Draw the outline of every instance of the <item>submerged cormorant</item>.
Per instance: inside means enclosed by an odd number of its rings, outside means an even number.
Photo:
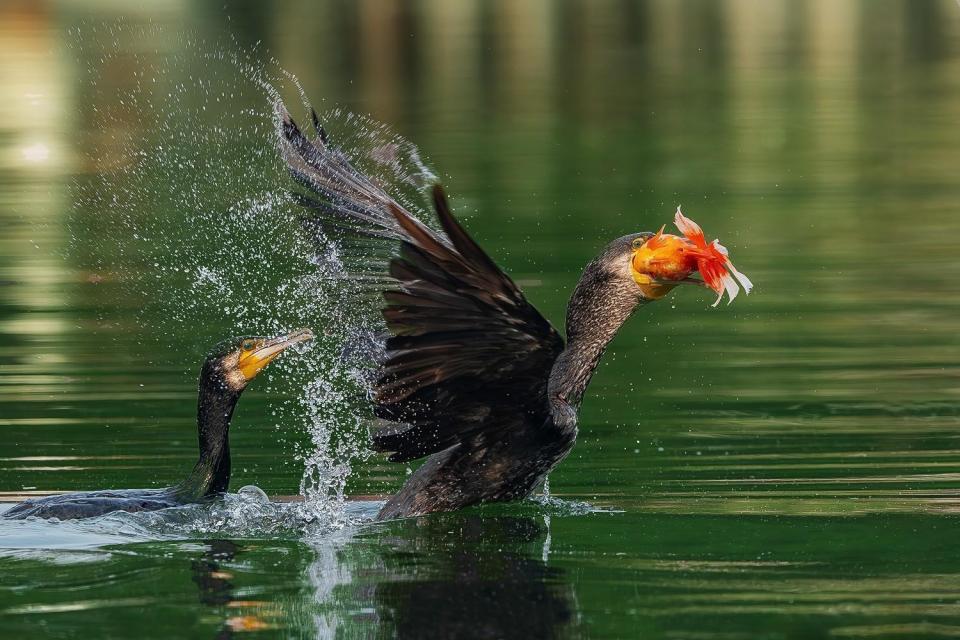
[[[79,492],[23,501],[2,515],[8,518],[23,518],[34,516],[45,518],[74,519],[93,517],[116,511],[138,512],[154,510],[207,500],[227,491],[231,472],[228,433],[233,412],[240,395],[251,380],[286,348],[312,338],[314,334],[304,329],[277,338],[247,337],[221,342],[207,357],[200,372],[197,415],[200,457],[189,476],[177,485],[160,489],[128,489]]]
[[[526,498],[570,451],[577,435],[577,413],[583,394],[609,342],[638,306],[663,296],[681,282],[704,284],[733,297],[738,289],[734,275],[749,292],[750,281],[734,269],[720,243],[707,244],[700,228],[677,212],[677,223],[686,238],[656,233],[636,233],[615,239],[585,268],[568,304],[566,342],[453,217],[441,186],[432,184],[432,200],[442,232],[426,227],[405,208],[399,194],[387,194],[381,181],[356,169],[347,152],[331,143],[315,112],[311,113],[317,136],[305,136],[280,101],[275,104],[281,154],[294,178],[308,191],[293,194],[305,210],[304,225],[321,247],[331,238],[338,243],[338,256],[359,283],[379,288],[385,301],[382,311],[389,333],[373,392],[374,412],[380,423],[371,432],[373,450],[389,453],[389,461],[402,462],[428,457],[378,514],[383,519],[452,510],[483,502]],[[403,170],[403,142],[393,141],[373,148],[363,160],[385,176]],[[423,171],[420,176],[400,175],[408,184],[433,177]],[[707,281],[687,278],[696,269]]]

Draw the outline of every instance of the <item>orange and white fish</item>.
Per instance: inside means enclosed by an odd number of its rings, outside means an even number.
[[[742,288],[748,295],[754,286],[748,277],[735,268],[729,257],[727,249],[716,240],[708,243],[700,226],[690,219],[684,216],[678,206],[674,223],[685,237],[664,233],[664,228],[635,248],[631,263],[634,280],[640,285],[647,297],[655,299],[663,296],[680,283],[699,282],[688,277],[697,270],[703,278],[703,283],[719,294],[713,306],[717,305],[726,293],[731,303]]]

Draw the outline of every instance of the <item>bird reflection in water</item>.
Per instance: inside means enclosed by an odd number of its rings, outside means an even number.
[[[206,540],[207,550],[203,557],[194,560],[191,564],[192,581],[197,585],[199,601],[204,605],[212,607],[224,607],[233,614],[227,617],[215,636],[217,640],[232,638],[236,632],[266,630],[274,626],[263,619],[263,615],[270,615],[271,611],[265,611],[266,602],[237,600],[234,595],[236,587],[233,582],[234,574],[222,566],[232,560],[245,549],[231,540]],[[235,615],[239,610],[254,609],[252,614]]]
[[[480,516],[459,514],[398,521],[382,527],[371,528],[342,543],[315,547],[317,558],[308,571],[319,610],[313,621],[318,638],[357,634],[364,637],[429,638],[545,638],[567,635],[576,624],[573,587],[564,570],[546,565],[542,558],[549,531],[540,516]]]
[[[524,553],[523,548],[545,539],[546,529],[532,518],[506,517],[487,519],[474,517],[458,521],[433,521],[424,523],[424,535],[404,540],[395,539],[398,567],[409,566],[411,551],[419,559],[429,557],[433,563],[439,558],[436,575],[427,579],[411,581],[400,578],[380,583],[375,590],[375,596],[382,623],[392,627],[398,637],[440,638],[502,638],[506,637],[539,638],[551,637],[570,624],[572,617],[572,586],[564,583],[562,570],[548,566],[535,555]],[[502,544],[519,545],[520,548],[498,552],[497,547]]]
[[[233,599],[234,584],[231,582],[233,574],[221,568],[221,563],[225,561],[230,562],[242,548],[237,543],[227,540],[209,540],[205,542],[207,549],[203,557],[193,560],[191,564],[192,581],[197,585],[199,592],[199,599],[202,604],[210,606],[224,606]]]

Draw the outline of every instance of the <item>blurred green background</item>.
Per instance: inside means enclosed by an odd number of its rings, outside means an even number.
[[[328,322],[301,285],[315,275],[286,205],[270,205],[289,184],[273,152],[269,101],[253,79],[295,74],[320,111],[341,107],[380,120],[417,145],[447,185],[465,225],[557,326],[583,265],[612,237],[669,223],[677,205],[729,247],[736,263],[758,285],[753,295],[713,310],[709,293],[683,290],[635,315],[612,345],[584,401],[578,447],[551,477],[553,493],[626,512],[554,521],[569,532],[554,560],[581,578],[562,624],[585,636],[626,636],[640,618],[654,638],[772,637],[960,635],[960,563],[942,541],[955,527],[960,501],[960,341],[957,336],[960,220],[960,6],[953,0],[846,0],[365,2],[212,3],[5,2],[0,11],[0,493],[166,485],[184,474],[195,458],[195,375],[207,347],[230,334]],[[316,348],[305,372],[290,359],[248,390],[233,427],[234,488],[253,482],[273,494],[296,494],[310,443],[298,398],[303,383],[336,354]],[[379,495],[398,488],[407,470],[372,458],[355,464],[347,492]],[[736,587],[708,582],[713,572],[745,571]],[[202,269],[212,269],[225,286],[205,289]],[[416,541],[436,555],[435,538],[418,531]],[[533,572],[536,585],[560,579]]]

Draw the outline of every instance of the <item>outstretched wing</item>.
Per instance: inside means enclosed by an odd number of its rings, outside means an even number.
[[[311,193],[297,196],[308,212],[305,223],[308,230],[346,244],[352,252],[380,256],[385,243],[394,247],[378,273],[376,260],[356,261],[356,275],[382,282],[384,316],[390,335],[374,391],[375,415],[388,422],[373,433],[373,449],[392,453],[390,461],[409,461],[460,444],[477,448],[506,429],[541,425],[547,414],[546,383],[553,364],[563,347],[563,339],[453,217],[441,186],[432,186],[432,200],[443,233],[425,226],[375,181],[357,170],[343,151],[333,147],[314,116],[317,138],[310,139],[300,130],[282,104],[277,104],[281,152],[293,176]]]

